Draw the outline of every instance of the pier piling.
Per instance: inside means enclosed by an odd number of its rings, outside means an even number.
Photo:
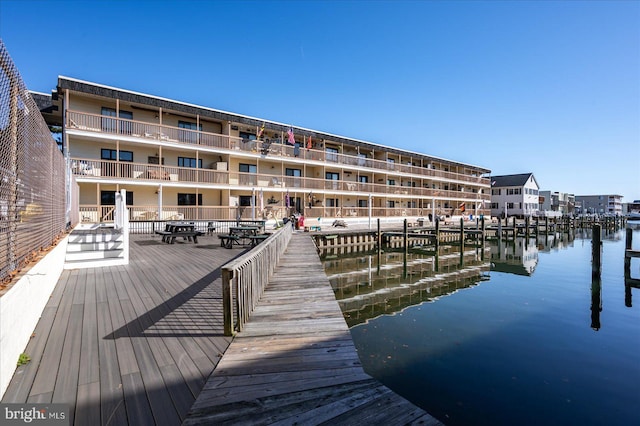
[[[600,276],[601,272],[601,250],[602,246],[601,235],[601,224],[594,224],[592,230],[592,275]]]
[[[630,227],[626,229],[625,243],[625,247],[624,270],[624,275],[625,279],[631,279],[631,257],[627,251],[632,249],[632,239],[633,231]]]

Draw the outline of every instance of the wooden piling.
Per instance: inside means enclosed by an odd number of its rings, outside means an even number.
[[[631,276],[631,256],[627,255],[627,250],[632,250],[632,241],[633,231],[630,227],[626,229],[625,245],[624,271],[624,278],[628,280]]]
[[[482,217],[481,222],[481,260],[484,260],[485,244],[486,237],[485,232],[485,221],[484,217]]]
[[[601,228],[602,228],[600,224],[594,224],[592,230],[592,275],[600,276],[601,272],[601,249],[602,245],[601,238]]]
[[[464,263],[464,253],[465,244],[464,223],[464,219],[460,217],[460,265],[462,266]]]
[[[406,218],[405,217],[403,224],[403,239],[405,254],[408,248],[408,223]]]

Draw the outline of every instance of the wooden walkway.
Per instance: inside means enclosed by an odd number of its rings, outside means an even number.
[[[228,250],[220,247],[217,237],[201,237],[198,244],[178,241],[173,245],[160,242],[160,236],[131,235],[130,265],[64,271],[25,351],[31,358],[31,362],[18,368],[3,398],[2,403],[64,403],[70,406],[71,425],[138,425],[147,424],[180,425],[231,340],[223,334],[220,266],[242,253],[243,249]]]
[[[440,422],[367,375],[362,368],[347,326],[309,234],[295,233],[263,296],[242,333],[237,335],[202,390],[185,421],[185,425],[213,424],[217,425],[232,424],[381,424],[390,425],[417,424],[436,425]]]

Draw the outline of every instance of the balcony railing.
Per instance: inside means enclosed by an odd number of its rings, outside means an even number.
[[[67,128],[93,132],[115,134],[141,138],[200,146],[209,148],[250,152],[260,155],[297,158],[323,162],[340,166],[359,167],[381,173],[417,175],[426,178],[433,178],[489,186],[489,178],[474,176],[431,168],[387,162],[388,161],[361,157],[356,154],[344,154],[312,149],[307,149],[302,146],[264,140],[248,140],[237,137],[150,123],[85,113],[68,110],[67,115]]]
[[[376,195],[391,198],[396,195],[400,198],[455,199],[490,203],[490,195],[459,191],[428,188],[366,183],[359,182],[266,174],[245,173],[207,169],[201,169],[149,164],[75,158],[72,161],[72,171],[78,179],[83,178],[102,180],[115,178],[119,179],[156,182],[197,183],[226,186],[230,188],[237,187],[260,188],[275,188],[297,192],[306,192],[321,191],[338,194],[345,192]]]
[[[163,205],[161,213],[156,205],[135,205],[127,205],[129,212],[129,218],[130,222],[147,221],[195,220],[200,221],[231,220],[259,220],[280,219],[287,217],[296,211],[293,207],[278,206],[270,205],[261,210],[258,206],[243,206],[239,207],[217,206],[191,206]],[[302,213],[306,218],[307,225],[313,225],[318,218],[365,218],[369,216],[369,207],[317,207],[304,207]],[[371,207],[371,217],[427,217],[434,211],[430,208],[386,207]],[[86,204],[80,206],[80,216],[82,221],[93,223],[113,221],[114,205],[94,205]],[[460,210],[452,208],[435,208],[436,215],[444,217],[463,214]],[[489,215],[490,209],[478,209],[477,212],[467,210],[464,214]]]

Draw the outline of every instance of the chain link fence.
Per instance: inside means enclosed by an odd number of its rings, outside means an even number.
[[[65,231],[71,219],[67,219],[67,185],[65,181],[65,160],[50,132],[35,102],[29,93],[3,43],[0,39],[0,284],[6,284],[18,270],[35,258],[38,254],[54,245]]]

